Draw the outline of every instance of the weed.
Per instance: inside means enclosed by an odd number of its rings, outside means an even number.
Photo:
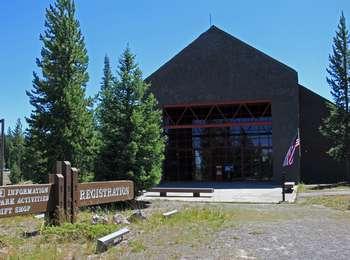
[[[73,224],[69,223],[65,223],[60,226],[44,226],[41,232],[45,237],[56,237],[60,241],[76,241],[76,240],[80,241],[93,240],[99,237],[106,235],[115,231],[118,229],[118,225],[114,224],[99,224],[93,225],[89,223],[84,222],[78,223]]]
[[[305,184],[302,182],[300,182],[297,187],[297,192],[300,193],[306,192],[307,188]]]
[[[332,196],[321,196],[304,198],[300,203],[300,204],[305,205],[321,205],[332,208],[340,210],[349,210],[350,205],[350,196],[348,195],[344,195],[338,196],[334,195]]]
[[[135,241],[131,241],[129,244],[131,248],[131,252],[135,253],[139,253],[145,251],[146,249],[146,248],[142,241],[136,240]]]

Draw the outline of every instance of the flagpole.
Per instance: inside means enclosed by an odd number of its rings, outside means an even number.
[[[298,126],[297,131],[299,142],[299,148],[298,146],[299,150],[298,148],[299,154],[299,162],[301,158],[301,144],[300,133],[300,129]]]
[[[285,202],[285,181],[286,173],[284,169],[282,172],[282,202]]]
[[[298,153],[299,153],[298,168],[299,172],[298,177],[298,184],[301,180],[301,144],[300,131],[300,127],[298,127],[297,130],[299,140]]]

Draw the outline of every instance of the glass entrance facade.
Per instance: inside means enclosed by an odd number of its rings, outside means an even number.
[[[164,108],[164,120],[167,137],[166,158],[164,164],[164,174],[163,179],[167,181],[224,181],[247,180],[269,180],[272,176],[272,129],[271,102],[250,102],[214,104],[193,104],[189,106],[170,106]]]

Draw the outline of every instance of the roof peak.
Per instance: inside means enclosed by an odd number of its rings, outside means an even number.
[[[211,25],[209,29],[207,30],[222,30],[219,28],[215,25]]]

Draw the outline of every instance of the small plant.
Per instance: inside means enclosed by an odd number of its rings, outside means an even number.
[[[297,192],[300,193],[306,192],[306,185],[302,182],[300,182],[297,187]]]
[[[346,195],[340,195],[338,196],[334,195],[332,196],[321,196],[306,198],[302,200],[301,204],[304,205],[323,205],[323,206],[332,208],[340,210],[350,210],[350,204],[349,206],[350,196]]]
[[[58,240],[63,241],[67,241],[81,240],[85,241],[90,240],[90,241],[108,234],[113,232],[118,229],[118,225],[114,224],[98,224],[94,225],[86,222],[76,223],[73,224],[69,223],[65,223],[60,226],[44,226],[41,232],[42,234],[47,237],[56,235]]]
[[[136,240],[135,241],[131,241],[129,244],[131,248],[131,252],[135,253],[139,253],[145,251],[146,249],[146,248],[142,241]]]

